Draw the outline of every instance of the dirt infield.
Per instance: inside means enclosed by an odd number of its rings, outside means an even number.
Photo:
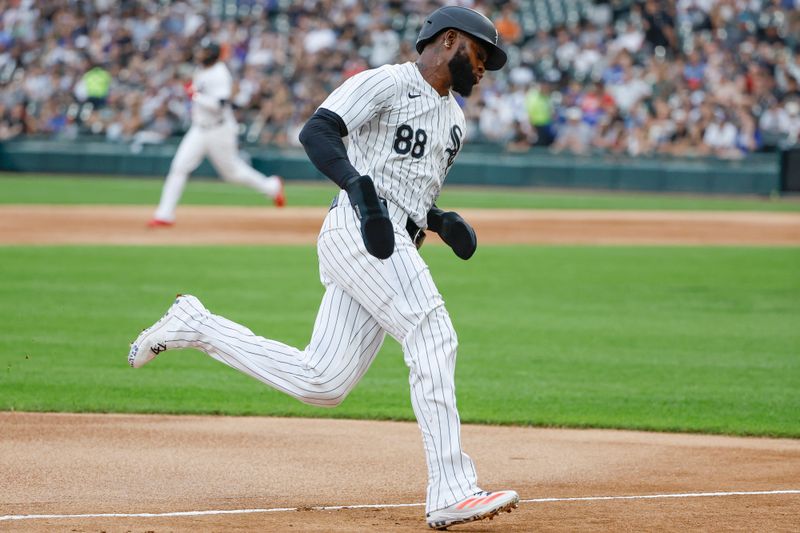
[[[0,244],[281,244],[314,243],[326,211],[319,208],[298,208],[276,209],[182,206],[178,212],[178,225],[168,229],[149,229],[144,226],[153,211],[151,207],[129,206],[16,206],[0,206]],[[480,243],[529,244],[690,244],[800,245],[800,213],[693,212],[685,211],[581,211],[563,210],[495,210],[473,209],[460,211],[475,227]]]
[[[424,457],[417,427],[414,423],[226,417],[0,413],[3,435],[0,441],[0,516],[40,514],[78,515],[186,512],[183,516],[119,516],[59,517],[0,521],[0,530],[117,531],[366,531],[424,531],[424,507],[381,507],[387,504],[418,504],[423,501],[425,481]],[[791,490],[800,489],[800,441],[596,430],[574,430],[465,426],[462,432],[466,450],[475,458],[484,487],[515,487],[523,500],[578,497],[661,496],[652,498],[549,501],[523,501],[518,509],[493,521],[452,528],[467,531],[631,531],[688,530],[794,531],[800,521],[800,493],[665,497],[673,494]],[[324,511],[312,506],[374,506]],[[199,514],[216,510],[243,511],[229,514]]]
[[[228,417],[46,414],[0,412],[0,531],[424,531],[425,468],[421,440],[415,423]],[[475,459],[483,488],[515,488],[523,500],[518,510],[495,520],[451,528],[456,531],[796,531],[800,522],[800,440],[744,438],[616,431],[464,426],[464,448]],[[325,212],[321,209],[284,209],[180,207],[178,226],[163,231],[144,228],[151,207],[0,206],[0,244],[236,244],[313,243]],[[475,224],[481,243],[662,244],[800,245],[800,214],[663,212],[465,210],[463,214]]]

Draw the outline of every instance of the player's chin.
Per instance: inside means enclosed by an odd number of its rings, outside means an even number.
[[[472,93],[474,88],[479,82],[478,80],[474,79],[470,82],[458,84],[452,88],[463,97],[469,97]]]

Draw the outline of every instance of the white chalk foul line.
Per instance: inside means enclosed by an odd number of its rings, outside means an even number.
[[[0,516],[0,521],[46,519],[75,518],[136,518],[194,516],[234,514],[242,514],[307,511],[328,511],[354,509],[374,509],[416,507],[424,507],[425,503],[405,503],[401,504],[370,504],[327,506],[256,509],[220,510],[191,511],[156,513],[115,513],[12,515]],[[519,503],[581,502],[587,501],[631,500],[681,498],[716,497],[766,495],[800,495],[800,490],[790,490],[750,491],[687,493],[638,495],[604,496],[522,499]]]
[[[793,490],[751,491],[715,492],[663,494],[643,495],[575,497],[565,498],[542,498],[521,500],[520,503],[546,503],[550,502],[591,501],[620,500],[653,499],[682,498],[713,497],[738,496],[763,495],[800,494],[800,490]]]

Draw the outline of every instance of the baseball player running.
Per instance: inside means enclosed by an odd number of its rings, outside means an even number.
[[[208,156],[215,169],[224,180],[248,186],[271,198],[276,206],[281,207],[286,203],[281,177],[275,176],[265,176],[248,165],[238,156],[237,127],[230,101],[232,94],[232,78],[228,69],[220,59],[220,46],[205,38],[201,44],[198,59],[202,66],[195,74],[187,90],[192,102],[192,125],[182,140],[172,161],[162,192],[159,205],[149,227],[167,227],[174,224],[176,208],[190,173],[200,165],[204,157]]]
[[[417,41],[418,61],[364,71],[346,81],[325,100],[301,131],[301,140],[312,163],[343,189],[335,198],[318,238],[320,277],[325,290],[308,347],[299,349],[254,334],[250,329],[210,312],[195,296],[180,295],[161,319],[140,334],[131,345],[128,363],[139,368],[167,349],[192,347],[303,402],[328,408],[340,404],[368,369],[388,333],[401,343],[409,373],[412,405],[422,434],[428,469],[426,508],[428,526],[438,528],[486,518],[516,507],[520,497],[512,490],[485,492],[478,485],[474,463],[462,450],[454,381],[457,337],[443,301],[418,250],[424,235],[422,227],[437,232],[461,259],[469,259],[478,246],[473,228],[457,214],[434,207],[446,175],[462,145],[466,121],[450,89],[467,97],[487,70],[499,70],[506,62],[506,53],[497,46],[497,30],[485,16],[471,9],[450,6],[437,10],[426,19]]]

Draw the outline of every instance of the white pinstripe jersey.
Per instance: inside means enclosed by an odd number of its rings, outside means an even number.
[[[466,126],[463,113],[452,94],[441,97],[423,77],[413,62],[397,65],[388,65],[362,72],[348,79],[323,102],[320,107],[332,111],[341,117],[348,129],[347,150],[350,161],[361,174],[371,176],[379,195],[398,205],[421,227],[425,227],[427,213],[439,195],[446,176],[462,145]]]
[[[192,83],[195,93],[192,99],[192,123],[202,127],[216,126],[223,121],[234,122],[234,116],[230,106],[220,106],[220,99],[230,99],[232,94],[232,76],[224,63],[220,61],[209,67],[200,69],[195,72]]]

